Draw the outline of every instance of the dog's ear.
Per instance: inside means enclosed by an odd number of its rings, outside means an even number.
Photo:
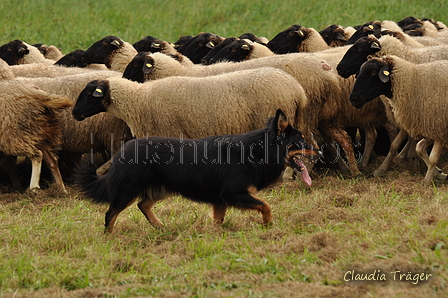
[[[277,126],[277,134],[279,135],[285,132],[286,129],[289,125],[289,123],[286,116],[281,109],[278,109],[276,113],[275,122]]]

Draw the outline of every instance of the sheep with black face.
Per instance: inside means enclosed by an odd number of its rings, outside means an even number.
[[[380,95],[385,95],[393,108],[395,120],[412,137],[419,139],[424,138],[417,147],[417,153],[423,157],[426,146],[433,141],[434,145],[428,160],[428,169],[424,179],[425,183],[431,183],[443,148],[448,137],[448,118],[446,112],[446,79],[448,75],[448,60],[419,64],[415,64],[396,56],[389,55],[381,58],[373,58],[362,65],[349,100],[355,107],[359,108],[372,99]]]

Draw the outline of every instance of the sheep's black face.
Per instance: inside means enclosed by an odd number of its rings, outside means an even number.
[[[152,36],[146,36],[146,37],[137,42],[133,44],[133,46],[137,51],[138,52],[150,52],[154,53],[156,52],[160,52],[162,49],[161,45],[163,41],[159,39]]]
[[[85,50],[77,49],[65,55],[56,62],[54,63],[57,65],[63,65],[69,67],[85,67],[88,65],[82,61],[82,56]]]
[[[208,65],[211,64],[216,63],[215,59],[214,59],[217,54],[225,47],[232,43],[232,42],[236,40],[236,38],[234,37],[229,37],[231,38],[227,38],[222,41],[212,49],[201,59],[201,63],[204,65]],[[213,60],[214,62],[211,61]]]
[[[378,38],[381,36],[381,22],[376,21],[374,22],[370,22],[366,23],[363,25],[358,27],[356,32],[350,37],[346,44],[353,44],[358,40],[363,37],[367,37],[369,35],[373,35]]]
[[[239,62],[247,59],[248,56],[251,52],[252,46],[244,40],[237,39],[221,49],[211,60],[210,58],[210,65],[222,61],[226,61]]]
[[[283,31],[278,33],[275,37],[270,40],[267,45],[270,50],[277,54],[284,54],[289,53],[298,52],[298,49],[303,41],[307,38],[307,36],[301,25],[292,25],[287,29]]]
[[[421,21],[417,18],[412,16],[409,16],[397,22],[398,26],[400,26],[402,28],[409,25],[416,23],[420,23],[421,25]]]
[[[266,45],[266,44],[263,43],[258,36],[257,36],[252,33],[245,33],[238,37],[241,39],[248,39],[252,41],[253,42],[255,42]]]
[[[344,45],[347,41],[345,37],[345,33],[343,28],[337,25],[334,24],[329,26],[321,31],[319,33],[325,41],[329,46],[340,46]]]
[[[381,47],[378,40],[367,37],[363,37],[350,47],[345,54],[337,66],[338,74],[345,78],[357,73],[363,63],[367,61],[367,56],[372,55],[381,50]]]
[[[76,103],[72,111],[72,115],[76,120],[81,121],[88,117],[92,116],[101,112],[106,112],[108,104],[109,92],[108,81],[94,80],[96,81],[89,82],[84,89],[80,94]]]
[[[29,52],[27,45],[22,41],[20,40],[15,40],[1,46],[0,49],[0,58],[2,59],[10,65],[17,65],[19,60],[20,59],[24,57],[24,55],[28,54]]]
[[[362,108],[366,103],[383,94],[388,97],[392,97],[390,74],[392,70],[390,65],[383,60],[377,59],[371,59],[362,65],[351,93],[350,100],[353,106],[357,108]]]
[[[114,51],[121,47],[123,44],[122,40],[115,36],[108,36],[96,42],[87,49],[84,53],[82,57],[84,63],[89,64],[96,63],[103,64],[107,64],[109,59],[109,55]]]
[[[219,44],[221,42],[221,38],[215,34],[209,33],[201,33],[194,37],[182,46],[177,49],[182,54],[188,57],[192,62],[196,64],[200,64],[203,57],[210,52],[212,48]]]
[[[139,52],[127,66],[123,74],[123,78],[124,78],[141,83],[145,82],[145,74],[149,74],[153,71],[154,65],[154,60],[149,54],[149,52]]]

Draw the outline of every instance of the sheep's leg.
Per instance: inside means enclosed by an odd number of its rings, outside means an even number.
[[[362,128],[364,128],[365,136],[365,143],[364,152],[362,157],[362,161],[361,163],[362,167],[367,167],[368,164],[372,153],[376,138],[377,138],[377,132],[375,128],[371,125],[366,125]]]
[[[345,162],[341,157],[339,150],[335,150],[337,149],[335,148],[337,145],[325,131],[322,130],[320,131],[325,143],[322,147],[321,149],[323,150],[325,148],[330,152],[333,157],[335,157],[335,160],[338,164],[341,170],[345,172],[349,172],[350,170],[346,163]],[[335,162],[330,162],[333,163]]]
[[[426,139],[422,139],[417,143],[416,148],[416,152],[419,157],[424,161],[427,167],[429,167],[429,157],[427,153],[427,149],[433,142]],[[446,180],[448,179],[448,175],[444,173],[443,172],[440,168],[436,167],[434,174],[435,178],[436,178],[440,180]]]
[[[391,144],[390,149],[386,157],[379,167],[372,173],[376,177],[384,176],[393,158],[398,151],[402,143],[408,138],[408,134],[404,130],[400,130],[398,134]]]
[[[410,144],[409,149],[406,156],[407,160],[412,162],[412,164],[416,170],[420,168],[419,158],[418,160],[416,150],[417,140],[413,138],[410,138]]]
[[[434,171],[436,170],[436,166],[440,158],[443,148],[443,143],[440,141],[434,141],[434,144],[429,157],[428,169],[424,179],[425,184],[431,184],[434,176]]]
[[[106,174],[110,168],[110,167],[112,163],[112,159],[110,159],[107,161],[101,166],[96,170],[97,175],[102,176]]]
[[[397,136],[400,130],[394,125],[393,124],[389,122],[385,122],[382,126],[387,132],[389,136],[389,137],[391,144],[393,141]]]
[[[41,167],[43,158],[43,155],[41,151],[38,151],[38,154],[30,157],[31,162],[32,166],[32,169],[30,182],[29,189],[33,190],[38,189],[40,189],[39,183],[41,171]]]
[[[405,160],[412,156],[411,155],[410,151],[412,151],[411,147],[415,147],[415,139],[408,137],[408,139],[405,145],[402,150],[401,150],[397,156],[397,159],[401,160]]]
[[[286,167],[282,174],[282,181],[284,182],[288,182],[292,180],[294,180],[294,169],[293,169],[290,167]]]
[[[6,155],[0,152],[0,164],[7,172],[12,182],[14,188],[17,189],[21,189],[21,184],[16,169],[16,163],[15,161],[16,157],[8,155]]]
[[[356,174],[361,174],[357,164],[358,162],[355,157],[353,144],[351,138],[342,128],[333,126],[334,125],[328,125],[327,130],[333,140],[337,142],[339,146],[343,149],[347,159],[349,168],[351,173]]]
[[[42,147],[41,150],[43,154],[43,158],[50,170],[54,182],[62,192],[67,193],[59,168],[56,156],[50,151],[49,151],[47,147]]]

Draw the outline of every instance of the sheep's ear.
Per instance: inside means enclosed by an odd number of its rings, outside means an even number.
[[[386,83],[390,80],[390,70],[388,66],[386,65],[382,67],[379,72],[378,75],[381,81],[381,82]]]
[[[155,42],[151,43],[151,48],[160,49],[162,48],[161,43],[160,43]]]
[[[118,48],[121,46],[119,41],[117,40],[113,40],[111,43],[112,45],[117,47]]]
[[[286,116],[281,109],[277,109],[275,120],[277,124],[277,132],[279,135],[285,132],[287,127],[288,127],[289,123]]]
[[[306,35],[305,31],[304,31],[300,29],[295,32],[301,37],[305,37]]]
[[[370,25],[363,27],[362,30],[364,32],[374,32],[374,26],[370,24]]]
[[[102,89],[99,85],[92,94],[93,97],[102,97],[104,96],[104,92],[103,87]]]
[[[150,62],[145,62],[143,65],[142,70],[144,74],[148,74],[151,73],[154,67]]]
[[[381,51],[381,44],[380,46],[379,42],[375,41],[373,41],[370,46],[372,48],[370,49],[375,49],[379,51],[380,49]]]

